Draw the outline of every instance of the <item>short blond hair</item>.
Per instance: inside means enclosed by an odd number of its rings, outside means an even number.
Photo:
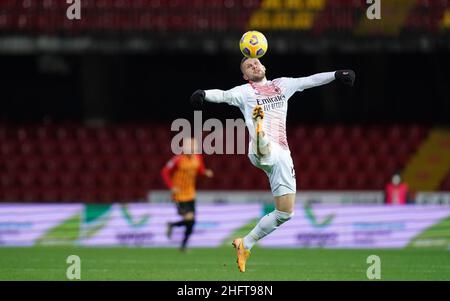
[[[243,67],[242,67],[244,62],[250,58],[247,57],[243,57],[240,64],[240,69],[243,74],[244,72],[243,71]]]

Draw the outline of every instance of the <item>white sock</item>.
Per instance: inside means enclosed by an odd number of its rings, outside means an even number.
[[[293,213],[290,214],[282,211],[275,210],[270,213],[262,217],[261,219],[255,227],[248,235],[244,237],[244,247],[249,250],[250,250],[257,241],[263,238],[272,232],[276,229],[282,224],[290,219],[293,215]]]

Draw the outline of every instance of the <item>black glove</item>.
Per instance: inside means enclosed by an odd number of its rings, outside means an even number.
[[[355,78],[355,72],[352,70],[339,70],[335,72],[335,79],[346,85],[351,86],[355,85],[354,84]]]
[[[201,90],[197,90],[191,95],[190,100],[190,101],[194,109],[199,109],[201,108],[205,98],[205,91]]]

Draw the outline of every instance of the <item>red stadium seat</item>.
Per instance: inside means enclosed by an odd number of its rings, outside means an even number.
[[[78,189],[80,188],[66,188],[61,190],[60,195],[61,201],[65,203],[75,203],[79,202],[84,201],[82,198],[82,192]]]
[[[58,143],[59,148],[59,152],[64,155],[74,155],[80,153],[81,153],[80,146],[81,145],[76,142],[71,140],[69,140],[63,139],[65,140],[60,140]]]
[[[42,125],[44,126],[38,126],[36,130],[36,137],[37,137],[39,141],[50,141],[54,139],[55,139],[54,132],[54,128],[50,126]]]
[[[100,141],[101,143],[105,143],[109,142],[113,140],[113,134],[111,129],[107,127],[100,127],[102,128],[97,128],[94,132],[94,136],[96,140]]]
[[[23,172],[25,173],[21,173],[18,177],[19,184],[22,189],[25,190],[27,189],[35,186],[40,178],[36,173],[32,172]]]
[[[81,174],[80,172],[78,179],[80,183],[82,188],[87,189],[92,189],[98,186],[97,178],[95,174],[93,173],[85,173]]]
[[[152,155],[157,151],[157,147],[155,142],[149,141],[145,141],[147,142],[140,142],[138,145],[139,152],[143,155]]]
[[[22,157],[22,160],[24,168],[27,171],[31,171],[33,172],[42,170],[42,169],[44,166],[44,160],[41,156],[37,155],[29,155],[31,156]]]
[[[101,157],[95,156],[92,157],[88,157],[85,162],[86,170],[92,172],[97,172],[105,170],[104,163]]]
[[[138,154],[138,148],[139,150],[137,143],[134,142],[136,141],[131,140],[131,141],[124,143],[119,143],[119,147],[120,151],[121,154],[127,157],[129,156],[133,156]]]
[[[104,169],[106,172],[110,173],[114,173],[122,171],[125,169],[124,166],[126,162],[126,158],[123,158],[117,155],[110,155],[108,156],[102,156],[101,159],[103,163]]]
[[[91,128],[83,127],[74,128],[76,129],[74,130],[76,139],[80,142],[83,142],[87,140],[93,141],[91,140],[95,138],[95,130]]]
[[[43,162],[42,165],[44,170],[53,173],[57,172],[63,169],[64,160],[65,159],[58,156],[48,156],[44,157],[41,157]]]
[[[125,171],[136,172],[140,171],[144,169],[144,162],[141,156],[133,156],[131,157],[126,157],[124,168]]]
[[[450,172],[443,181],[440,187],[442,190],[446,191],[450,191]]]
[[[123,201],[131,202],[135,202],[141,200],[145,198],[145,194],[140,191],[139,189],[135,188],[125,187],[127,188],[120,189],[116,194],[117,199]]]
[[[65,156],[62,156],[63,166],[62,165],[62,170],[75,173],[81,172],[85,168],[83,160],[83,158],[79,156],[74,156],[69,155]]]
[[[102,172],[96,175],[97,180],[99,184],[99,187],[103,189],[109,189],[111,190],[115,188],[118,184],[118,182],[115,174],[112,173]]]
[[[118,174],[116,179],[119,186],[119,187],[128,188],[134,186],[136,186],[137,180],[137,178],[136,173],[130,172],[124,172],[126,173],[122,173]]]
[[[90,156],[98,154],[99,150],[99,145],[95,142],[93,140],[89,140],[86,138],[82,138],[83,140],[79,142],[81,143],[80,145],[81,153],[85,156]]]
[[[338,174],[336,178],[334,183],[335,183],[334,189],[339,190],[345,190],[349,188],[350,186],[349,182],[350,182],[347,175],[345,174]]]
[[[37,148],[38,152],[44,156],[48,156],[55,155],[57,154],[59,150],[59,146],[57,142],[55,140],[51,140],[51,139],[46,138],[44,139],[40,139],[37,143]]]
[[[16,177],[14,174],[10,173],[1,173],[0,176],[0,189],[3,188],[10,188],[17,187],[18,182]]]
[[[369,180],[370,184],[369,189],[376,190],[384,190],[385,186],[390,180],[390,175],[389,173],[386,177],[386,173],[382,171],[370,175]]]
[[[329,175],[324,173],[318,173],[315,177],[315,182],[314,189],[321,190],[328,190],[331,185],[331,180]]]
[[[58,179],[56,174],[53,172],[41,172],[43,173],[39,173],[38,179],[38,183],[41,184],[42,187],[49,188],[57,188]]]
[[[60,186],[65,189],[76,189],[78,186],[79,188],[80,183],[76,173],[62,172],[61,172],[57,174],[57,181]]]
[[[22,195],[23,201],[26,202],[32,203],[33,202],[38,202],[42,199],[41,194],[39,187],[29,187],[31,188],[24,189]]]
[[[18,202],[23,201],[23,196],[21,192],[23,190],[18,187],[12,187],[10,188],[4,188],[3,191],[3,200],[6,202]]]
[[[75,135],[74,133],[75,129],[68,127],[61,126],[56,128],[56,136],[57,140],[62,141],[75,140]]]
[[[6,157],[16,152],[17,152],[19,146],[17,142],[9,140],[2,141],[2,142],[0,146],[0,155]]]
[[[364,173],[360,173],[355,177],[351,179],[350,178],[350,183],[352,183],[352,189],[359,190],[365,190],[370,186],[368,182],[368,178],[370,177],[370,174]]]
[[[108,141],[99,141],[98,144],[98,153],[103,155],[110,156],[112,155],[113,156],[119,153],[120,151],[118,143],[117,143],[114,141],[106,140]]]
[[[37,144],[29,140],[21,142],[21,143],[19,147],[19,152],[23,155],[31,155],[36,153],[37,151]]]
[[[82,187],[80,190],[80,197],[81,201],[89,203],[96,203],[100,202],[99,193],[99,191],[93,187]]]

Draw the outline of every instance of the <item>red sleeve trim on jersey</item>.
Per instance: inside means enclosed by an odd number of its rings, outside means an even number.
[[[171,178],[171,175],[178,165],[180,158],[179,156],[176,156],[174,157],[166,163],[166,165],[162,168],[161,173],[162,178],[166,186],[170,189],[172,189],[173,185]]]

